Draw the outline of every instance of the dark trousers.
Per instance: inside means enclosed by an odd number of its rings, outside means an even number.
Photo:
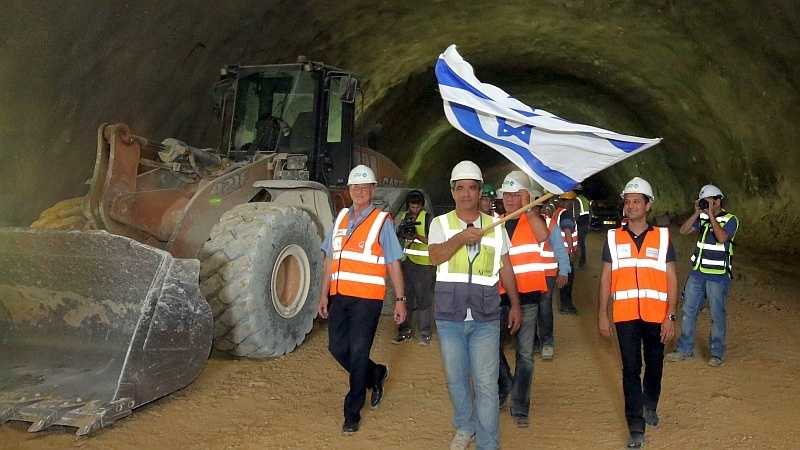
[[[579,250],[580,248],[579,265],[581,266],[585,265],[586,261],[586,239],[588,236],[589,231],[590,221],[589,215],[585,215],[579,217],[577,225],[579,236]]]
[[[360,421],[360,411],[364,405],[366,397],[366,389],[371,388],[377,383],[380,370],[378,365],[369,358],[371,348],[379,320],[382,307],[382,301],[369,300],[346,296],[336,295],[330,298],[328,327],[329,339],[329,350],[336,360],[349,374],[350,389],[344,400],[344,416],[347,421]]]
[[[504,344],[510,337],[507,326],[507,320],[510,307],[502,305],[500,322],[501,324],[499,344],[499,364],[498,391],[500,404],[503,404],[511,392],[513,384],[513,378],[510,366],[504,353]]]
[[[417,323],[420,334],[426,336],[432,336],[433,312],[433,299],[435,283],[436,267],[416,264],[408,260],[403,260],[401,264],[405,286],[405,293],[408,299],[407,306],[407,318],[399,327],[399,334],[409,333],[413,328],[415,318]]]
[[[572,268],[568,276],[568,281],[563,287],[559,289],[560,311],[568,310],[575,308],[572,298],[572,290],[575,273],[574,257],[570,257],[570,261]]]
[[[615,323],[616,327],[623,369],[623,389],[625,400],[625,414],[630,432],[645,432],[645,423],[643,415],[643,408],[656,410],[660,394],[664,352],[664,345],[660,341],[660,324],[645,322],[641,320],[628,321]],[[645,365],[643,380],[641,376],[642,368],[642,353]]]

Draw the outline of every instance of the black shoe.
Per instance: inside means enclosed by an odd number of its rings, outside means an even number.
[[[632,432],[628,441],[626,448],[642,448],[644,445],[644,433]]]
[[[409,330],[404,332],[398,333],[398,335],[393,338],[391,342],[393,344],[400,344],[406,341],[408,341],[412,339],[414,334],[413,330]]]
[[[506,408],[507,403],[508,395],[504,395],[506,396],[500,396],[499,401],[499,410],[501,410],[501,411]]]
[[[644,408],[644,419],[647,425],[655,427],[659,424],[659,418],[655,409]]]
[[[360,422],[359,420],[345,420],[344,425],[343,423],[342,430],[343,434],[351,434],[356,432],[359,430]]]
[[[370,402],[371,408],[377,408],[381,402],[383,397],[384,391],[384,385],[388,377],[389,372],[387,366],[383,365],[379,365],[379,369],[382,368],[382,373],[372,391]]]

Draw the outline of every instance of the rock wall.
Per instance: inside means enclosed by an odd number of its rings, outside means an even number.
[[[656,213],[687,213],[700,185],[713,181],[728,195],[730,208],[743,220],[738,242],[768,251],[797,252],[800,247],[788,232],[800,226],[800,214],[790,206],[798,203],[800,159],[795,143],[800,142],[798,88],[800,53],[800,4],[790,0],[719,2],[667,1],[546,1],[512,0],[504,2],[396,1],[254,1],[210,2],[184,1],[90,2],[8,1],[0,18],[0,103],[0,149],[4,163],[0,169],[0,225],[26,225],[42,210],[59,199],[82,194],[93,163],[96,127],[102,122],[127,121],[139,134],[158,139],[173,136],[200,146],[214,146],[218,135],[207,92],[222,65],[239,62],[271,63],[292,61],[299,53],[357,71],[364,77],[366,92],[359,119],[362,135],[374,130],[376,146],[409,170],[413,181],[440,196],[447,195],[442,175],[459,159],[474,158],[499,179],[505,162],[447,127],[430,70],[437,56],[449,43],[455,43],[483,80],[497,84],[521,99],[569,119],[586,122],[620,131],[664,138],[664,143],[589,180],[612,191],[636,174],[649,179],[657,191]]]

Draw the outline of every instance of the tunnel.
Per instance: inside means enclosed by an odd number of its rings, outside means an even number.
[[[126,122],[142,135],[160,139],[173,136],[200,147],[213,147],[220,142],[208,92],[223,65],[292,62],[299,54],[351,70],[360,75],[364,94],[357,107],[357,132],[362,143],[371,144],[403,168],[412,184],[430,191],[436,203],[449,201],[445,174],[458,160],[473,159],[483,167],[489,181],[499,182],[510,166],[500,155],[460,134],[445,121],[432,70],[438,54],[454,42],[482,81],[492,83],[527,103],[571,120],[634,135],[664,138],[662,144],[591,177],[585,184],[590,197],[613,196],[629,178],[639,175],[649,180],[656,191],[655,213],[678,217],[689,212],[699,186],[714,182],[728,197],[728,206],[742,217],[740,243],[765,251],[797,252],[799,247],[789,231],[800,224],[800,214],[792,206],[798,199],[798,81],[798,4],[790,1],[742,1],[720,4],[673,1],[523,1],[492,2],[240,1],[223,4],[184,2],[114,2],[95,7],[69,2],[10,2],[3,17],[2,67],[3,101],[0,136],[3,153],[0,225],[28,225],[41,211],[58,200],[83,194],[93,165],[95,129],[102,122]]]
[[[401,168],[410,186],[425,189],[436,207],[451,208],[449,172],[460,160],[473,160],[482,168],[485,180],[497,186],[514,166],[499,153],[459,132],[447,121],[433,68],[439,55],[453,43],[481,81],[498,86],[520,101],[573,122],[664,141],[583,180],[589,199],[616,199],[628,179],[642,176],[654,187],[651,221],[676,228],[691,212],[701,186],[714,183],[725,195],[725,206],[740,220],[735,242],[745,256],[734,274],[729,315],[729,357],[723,370],[710,368],[700,359],[666,367],[662,429],[652,432],[656,448],[787,448],[798,447],[796,374],[800,371],[800,314],[796,303],[800,267],[792,260],[800,251],[792,231],[800,226],[800,126],[800,3],[794,0],[706,2],[686,0],[470,0],[332,0],[129,1],[6,0],[0,14],[0,230],[11,235],[39,232],[4,228],[29,226],[43,211],[62,200],[85,195],[94,170],[98,125],[121,123],[154,142],[173,137],[199,148],[218,148],[223,140],[211,90],[224,66],[294,63],[301,56],[357,73],[360,92],[355,101],[355,144],[381,152]],[[382,409],[365,412],[365,429],[357,441],[340,436],[340,408],[346,375],[329,353],[328,327],[313,307],[295,353],[265,361],[203,351],[198,360],[207,365],[196,381],[182,390],[159,393],[162,397],[89,440],[76,441],[61,430],[29,438],[24,424],[4,424],[11,414],[0,391],[0,442],[22,448],[289,448],[444,448],[451,436],[449,400],[436,346],[391,346],[397,327],[387,316],[381,319],[372,352],[393,367]],[[559,344],[556,362],[537,362],[536,412],[531,430],[520,432],[504,419],[505,448],[611,448],[626,434],[617,342],[597,334],[596,296],[603,234],[589,233],[590,262],[575,273],[578,315],[555,315]],[[679,285],[685,283],[696,238],[675,235]],[[23,279],[20,258],[8,257],[0,269],[0,295],[7,295],[4,284]],[[48,272],[82,273],[72,255],[49,268],[47,258],[32,257],[29,264]],[[315,276],[323,271],[297,255],[313,254],[302,249],[280,256]],[[244,232],[234,251],[260,253]],[[315,237],[311,218],[304,228],[282,225],[305,238]],[[81,260],[98,273],[120,266]],[[246,322],[253,310],[242,307],[231,320]],[[94,278],[112,284],[128,271]],[[171,328],[155,320],[152,329],[171,335]],[[0,326],[0,344],[6,344],[11,328]],[[116,403],[113,420],[131,413]],[[280,311],[291,312],[297,302],[289,298]],[[710,323],[703,315],[697,325],[705,334]],[[42,299],[57,298],[37,284]],[[0,323],[12,315],[0,305]],[[5,239],[16,247],[27,247],[20,239]],[[307,240],[317,255],[318,241]],[[120,380],[118,391],[132,388]],[[698,356],[709,349],[698,343]]]

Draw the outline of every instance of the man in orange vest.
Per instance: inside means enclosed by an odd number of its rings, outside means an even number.
[[[520,301],[522,316],[522,324],[516,336],[516,360],[513,378],[500,340],[500,372],[499,399],[501,409],[509,393],[511,397],[510,413],[517,427],[524,428],[529,427],[529,414],[534,365],[533,357],[540,301],[542,293],[548,291],[545,271],[547,266],[542,255],[542,245],[550,234],[547,226],[537,207],[516,218],[503,223],[512,242],[509,248],[509,259],[513,270]],[[505,178],[501,188],[505,210],[511,213],[530,203],[533,183],[528,176],[521,171],[512,171]],[[504,309],[503,318],[510,307],[510,302],[502,282],[498,285],[501,296],[501,305]],[[534,191],[539,197],[543,193]]]
[[[612,329],[608,314],[609,297],[612,299],[613,322],[616,328],[623,368],[623,388],[625,400],[625,413],[630,434],[627,448],[641,448],[644,443],[645,425],[657,426],[659,420],[656,410],[660,395],[665,343],[673,338],[676,306],[677,281],[675,267],[675,254],[669,236],[668,228],[654,227],[647,223],[646,216],[654,199],[650,184],[638,176],[629,181],[622,192],[625,216],[629,219],[627,225],[608,231],[603,253],[603,262],[598,299],[598,325],[601,336],[611,336]],[[642,353],[644,357],[644,377],[642,380]]]
[[[387,271],[397,297],[394,303],[394,320],[398,325],[406,319],[404,288],[400,262],[403,252],[398,240],[389,214],[371,205],[377,183],[373,170],[361,164],[351,170],[348,180],[348,190],[353,203],[351,207],[342,209],[335,220],[331,234],[327,235],[322,247],[325,256],[324,271],[318,311],[320,316],[328,319],[329,351],[349,375],[350,390],[345,398],[343,433],[350,434],[358,431],[361,417],[360,412],[365,402],[367,387],[372,388],[371,407],[376,409],[383,397],[384,385],[388,375],[388,366],[374,363],[369,356],[386,292],[385,280]]]

